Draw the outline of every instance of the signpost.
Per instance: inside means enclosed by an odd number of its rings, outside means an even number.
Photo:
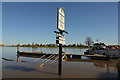
[[[56,40],[56,44],[65,44],[65,41],[60,40]]]
[[[55,32],[57,37],[56,38],[56,44],[59,44],[59,56],[58,69],[58,75],[61,75],[62,73],[62,44],[65,44],[65,35],[64,37],[63,32],[67,33],[67,34],[69,33],[65,31],[65,17],[64,8],[58,8],[57,17],[57,28],[59,31],[60,32],[54,31]]]
[[[60,30],[64,30],[65,28],[65,14],[63,8],[58,8],[58,12],[57,16],[58,14],[58,19],[57,28]]]
[[[65,36],[60,34],[56,34],[56,36],[62,37],[66,37]]]
[[[65,37],[58,37],[60,36],[57,37],[55,38],[61,41],[65,41]]]

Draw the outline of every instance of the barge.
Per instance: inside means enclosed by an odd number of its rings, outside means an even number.
[[[112,59],[115,58],[120,58],[120,50],[119,46],[107,46],[103,43],[95,43],[92,48],[89,49],[84,52],[85,55],[105,55],[110,56],[108,57]]]

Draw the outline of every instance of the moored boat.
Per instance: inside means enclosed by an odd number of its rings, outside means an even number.
[[[95,54],[103,55],[107,55],[111,58],[120,58],[120,46],[108,46],[103,43],[96,43],[92,46],[93,47],[89,49],[84,52],[84,54],[94,55]]]

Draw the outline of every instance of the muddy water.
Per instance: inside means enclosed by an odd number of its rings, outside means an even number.
[[[2,77],[5,78],[57,78],[61,77],[57,75],[58,67],[58,62],[56,61],[53,63],[51,63],[53,60],[48,61],[45,66],[41,67],[39,66],[43,63],[41,62],[45,59],[41,59],[39,60],[35,63],[32,62],[37,59],[39,58],[25,57],[20,56],[19,58],[19,62],[17,62],[16,50],[18,50],[14,47],[3,47],[2,50],[2,57],[5,59],[2,59]],[[117,69],[116,64],[118,61],[118,59],[111,60],[107,61],[103,60],[84,60],[74,59],[76,60],[71,60],[63,61],[62,74],[61,78],[118,78],[118,73]],[[19,50],[24,51],[32,51],[34,52],[42,50],[43,52],[50,53],[58,53],[58,49],[56,48],[22,48]],[[62,50],[68,52],[70,53],[79,54],[84,54],[85,49],[73,48],[68,48]]]

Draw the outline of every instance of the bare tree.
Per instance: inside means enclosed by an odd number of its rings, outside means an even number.
[[[89,37],[86,37],[85,45],[86,44],[90,49],[90,46],[95,42],[93,42],[91,37],[87,36]]]

